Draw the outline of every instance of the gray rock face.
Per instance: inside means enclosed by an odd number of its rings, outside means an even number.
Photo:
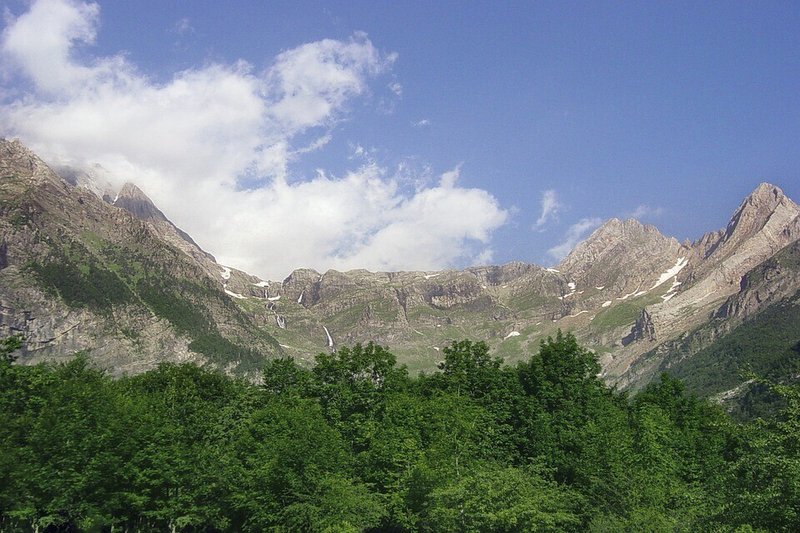
[[[488,341],[494,353],[511,362],[528,357],[543,339],[560,329],[573,331],[581,342],[598,351],[605,379],[621,386],[638,387],[679,353],[685,358],[714,338],[800,288],[797,245],[800,234],[800,209],[776,187],[763,183],[737,208],[726,228],[705,235],[695,243],[682,243],[634,220],[611,219],[575,248],[554,270],[523,263],[435,272],[320,272],[299,268],[282,281],[267,281],[218,263],[177,227],[135,185],[127,184],[119,193],[113,206],[99,199],[98,192],[63,179],[18,142],[0,141],[0,232],[0,335],[21,331],[29,338],[24,362],[70,356],[75,350],[90,349],[96,360],[118,372],[139,372],[165,359],[209,362],[233,369],[238,362],[214,363],[214,349],[231,350],[219,338],[267,357],[285,353],[307,361],[333,346],[373,341],[386,345],[413,370],[434,370],[442,347],[463,337]],[[78,283],[90,273],[117,290],[115,303],[81,303],[80,293],[69,302],[68,285],[55,289],[44,283],[31,264],[49,265],[58,259]],[[213,334],[201,339],[195,326]],[[207,353],[195,351],[205,341]]]
[[[689,247],[688,264],[680,278],[682,285],[673,298],[646,307],[653,334],[645,337],[639,336],[640,322],[633,325],[630,335],[637,340],[619,352],[614,361],[609,363],[606,369],[610,378],[623,385],[634,384],[650,378],[650,373],[663,366],[673,352],[682,353],[682,357],[697,351],[751,315],[770,305],[775,299],[762,299],[758,292],[748,290],[749,279],[768,266],[773,257],[787,247],[796,243],[799,236],[800,208],[773,185],[761,184],[746,198],[735,212],[724,230],[708,233]],[[772,276],[786,285],[788,291],[798,287],[797,277],[787,271],[781,273],[773,271]],[[680,340],[688,331],[702,330],[689,345]],[[637,361],[642,354],[651,351],[646,369]],[[740,296],[750,293],[748,297],[741,296],[749,303],[740,302]]]
[[[239,365],[238,357],[264,357],[280,353],[280,349],[267,332],[259,331],[242,311],[231,302],[216,279],[206,273],[214,263],[217,277],[220,269],[209,256],[181,235],[137,188],[130,186],[122,194],[132,212],[108,204],[88,189],[68,183],[17,141],[0,140],[0,238],[3,267],[0,271],[0,335],[20,333],[27,339],[20,362],[30,363],[73,356],[76,351],[89,350],[93,361],[114,373],[139,372],[167,360],[191,360],[233,369]],[[219,347],[228,347],[228,353],[220,353]]]
[[[674,264],[680,255],[686,255],[686,251],[675,239],[663,236],[654,226],[644,225],[633,219],[622,221],[615,218],[608,221],[595,231],[591,236],[581,243],[558,265],[557,269],[583,285],[612,287],[618,291],[635,292],[648,289],[647,283],[651,282],[652,272],[662,272]]]
[[[168,219],[137,186],[131,183],[126,183],[121,190],[116,198],[113,202],[114,206],[124,209],[140,219],[147,221],[165,221]]]
[[[684,331],[679,335],[658,344],[652,351],[635,360],[628,371],[623,377],[623,383],[632,386],[637,387],[712,344],[716,340],[748,321],[755,319],[759,314],[776,306],[795,300],[795,306],[800,292],[800,241],[795,241],[744,275],[742,279],[739,291],[725,299],[719,307],[713,310],[704,322],[691,331]],[[792,332],[781,331],[781,335],[792,335]],[[800,339],[800,332],[793,333]]]

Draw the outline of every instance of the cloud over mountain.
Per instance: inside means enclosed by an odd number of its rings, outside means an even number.
[[[249,62],[212,63],[174,73],[168,81],[156,83],[123,54],[91,58],[88,46],[94,42],[101,14],[98,5],[67,0],[37,0],[24,15],[9,21],[2,35],[2,61],[13,71],[7,72],[0,115],[3,136],[18,136],[53,163],[83,166],[99,163],[120,181],[135,181],[169,216],[223,262],[272,278],[283,276],[295,267],[395,269],[434,269],[486,259],[491,232],[506,222],[507,213],[487,191],[458,187],[458,171],[445,173],[439,182],[412,189],[403,186],[403,179],[371,161],[338,177],[319,172],[314,176],[292,176],[291,163],[312,151],[324,149],[351,101],[370,92],[370,82],[389,71],[398,56],[379,51],[364,33],[356,33],[346,40],[323,39],[283,51],[260,73]]]

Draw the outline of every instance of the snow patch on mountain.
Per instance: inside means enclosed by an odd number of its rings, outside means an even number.
[[[562,296],[559,296],[558,298],[559,300],[563,300],[575,294],[576,292],[577,291],[573,290],[572,291]]]
[[[242,295],[231,291],[226,288],[225,290],[224,288],[224,292],[228,295],[238,299],[245,299],[246,297]]]
[[[665,302],[669,300],[677,294],[677,289],[681,284],[681,282],[677,281],[677,278],[675,278],[672,285],[666,294],[662,295],[661,297]]]
[[[616,298],[618,300],[625,300],[629,298],[633,298],[647,294],[647,290],[641,291],[637,286],[636,290],[632,292]]]
[[[664,283],[671,278],[675,277],[688,263],[688,260],[684,257],[679,257],[674,265],[669,269],[660,275],[659,279],[655,283],[650,289],[650,290],[654,289]]]

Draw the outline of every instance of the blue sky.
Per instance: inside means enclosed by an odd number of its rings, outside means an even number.
[[[723,227],[735,207],[761,180],[777,184],[795,201],[800,198],[800,5],[796,2],[514,2],[99,2],[44,0],[32,3],[9,0],[4,3],[1,133],[19,137],[50,160],[78,165],[102,164],[112,182],[129,179],[140,185],[177,224],[224,262],[275,279],[295,268],[427,269],[522,260],[549,265],[604,218],[634,216],[681,240]]]

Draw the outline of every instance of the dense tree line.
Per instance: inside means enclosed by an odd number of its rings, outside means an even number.
[[[686,394],[681,383],[666,376],[632,399],[602,384],[594,355],[577,344],[573,336],[559,334],[543,343],[528,361],[512,367],[489,355],[486,344],[461,341],[445,349],[440,372],[411,377],[385,348],[371,344],[319,355],[309,370],[286,358],[268,362],[260,386],[191,365],[164,365],[140,376],[112,380],[81,357],[65,364],[28,367],[12,364],[16,338],[0,342],[0,531],[556,531],[800,531],[800,389],[775,386],[787,406],[775,419],[736,425],[720,409]]]

